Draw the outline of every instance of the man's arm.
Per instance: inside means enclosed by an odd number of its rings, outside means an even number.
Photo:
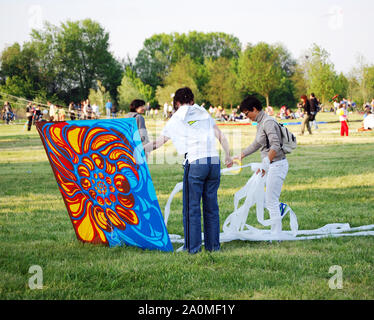
[[[223,133],[218,127],[215,123],[214,128],[215,137],[219,140],[219,141],[225,153],[225,163],[227,167],[231,167],[233,163],[233,161],[230,155],[230,153],[229,144],[227,139]]]
[[[168,141],[170,140],[168,137],[161,135],[154,141],[152,141],[144,145],[144,150],[146,153],[150,153],[152,151],[157,149],[163,145]]]
[[[241,160],[246,157],[257,151],[261,147],[261,143],[260,145],[255,139],[252,144],[242,151],[240,155],[235,158],[239,158]]]

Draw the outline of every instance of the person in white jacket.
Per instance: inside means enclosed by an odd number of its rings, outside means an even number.
[[[164,127],[162,132],[158,139],[144,146],[145,152],[148,153],[158,148],[171,139],[179,154],[184,155],[183,202],[184,248],[190,253],[196,253],[201,251],[202,240],[201,233],[201,198],[203,203],[204,242],[205,250],[216,251],[220,249],[219,233],[220,235],[219,211],[217,193],[220,183],[220,161],[218,152],[216,148],[216,139],[219,140],[225,152],[225,162],[228,167],[232,167],[232,160],[227,139],[216,125],[214,120],[204,108],[194,103],[194,95],[189,87],[179,89],[175,92],[173,104],[176,111]]]

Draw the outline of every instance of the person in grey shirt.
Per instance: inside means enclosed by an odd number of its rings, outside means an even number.
[[[267,175],[266,180],[265,205],[269,211],[270,217],[274,222],[271,227],[271,233],[279,233],[282,229],[279,198],[283,184],[288,172],[288,162],[282,149],[281,140],[281,132],[278,124],[275,119],[269,116],[263,111],[261,102],[255,96],[249,96],[240,103],[240,110],[253,121],[257,121],[257,132],[254,142],[248,147],[242,151],[240,155],[233,157],[241,160],[260,149],[262,162],[262,170],[258,169],[257,174],[261,172],[263,176]]]
[[[136,120],[140,136],[143,146],[149,142],[149,139],[145,123],[145,119],[142,115],[145,111],[145,101],[138,99],[136,99],[131,102],[130,107],[130,112],[125,116],[128,118],[135,118]]]

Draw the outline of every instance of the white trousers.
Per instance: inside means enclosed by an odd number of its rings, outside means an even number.
[[[282,231],[282,221],[280,213],[280,204],[279,200],[283,183],[287,175],[289,166],[287,159],[284,159],[271,163],[268,171],[266,180],[265,203],[265,207],[269,210],[270,219],[274,220],[274,224],[272,224],[271,229],[271,233],[278,233]]]

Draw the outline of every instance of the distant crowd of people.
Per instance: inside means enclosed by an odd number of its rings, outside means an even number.
[[[71,121],[72,120],[82,120],[97,119],[101,116],[99,106],[95,103],[91,105],[90,101],[91,100],[87,99],[79,103],[70,102],[68,108],[67,113]],[[65,121],[66,113],[64,109],[60,106],[55,106],[48,101],[50,121]]]
[[[47,113],[45,111],[44,114],[43,114],[42,110],[41,105],[36,105],[29,102],[26,107],[27,128],[28,131],[30,131],[33,124],[35,125],[35,123],[43,120],[43,115],[44,115]]]
[[[339,118],[341,126],[340,134],[347,137],[349,133],[348,118],[349,112],[357,110],[357,104],[351,100],[343,98],[339,101],[335,96],[332,107],[327,111],[312,92],[309,97],[302,95],[295,111],[285,105],[281,107],[279,113],[275,113],[272,106],[264,107],[264,112],[269,116],[274,117],[280,120],[295,119],[301,119],[300,135],[304,135],[305,129],[312,135],[312,127],[318,129],[316,118],[318,112],[323,111],[334,112]],[[48,109],[42,109],[42,105],[29,102],[26,107],[27,126],[27,130],[30,131],[33,124],[43,120],[56,121],[77,120],[99,119],[101,115],[99,106],[95,103],[91,105],[90,100],[87,99],[79,103],[71,102],[67,109],[59,105],[52,104],[49,100],[47,103]],[[207,109],[208,112],[215,121],[225,122],[229,121],[236,122],[247,122],[249,118],[240,110],[240,105],[231,109],[231,113],[226,113],[226,109],[221,106],[211,106],[207,108],[202,104],[201,106]],[[370,103],[368,102],[363,105],[364,111],[364,120],[360,132],[374,129],[374,98]],[[16,116],[9,101],[5,101],[4,105],[1,112],[1,118],[8,124],[15,120]],[[157,117],[160,107],[152,108],[149,102],[145,103],[142,99],[143,104],[139,113],[148,117]],[[117,108],[115,103],[108,99],[105,105],[105,111],[106,118],[117,118]],[[172,103],[165,102],[162,117],[169,120],[175,111]],[[130,114],[134,114],[135,110],[130,110]],[[130,108],[134,109],[132,104]]]
[[[67,108],[57,104],[54,104],[49,101],[47,102],[47,106],[30,102],[28,102],[25,109],[27,130],[30,131],[33,124],[40,121],[56,121],[79,120],[98,119],[101,115],[99,106],[95,103],[91,105],[90,100],[87,99],[79,103],[71,102]],[[13,110],[9,101],[5,101],[1,113],[1,118],[6,124],[10,124],[17,117]],[[107,118],[115,118],[117,114],[117,107],[109,99],[105,106],[107,113]]]
[[[349,99],[342,98],[342,100],[334,99],[333,110],[329,110],[337,115],[338,115],[341,126],[340,133],[341,136],[348,136],[349,132],[348,119],[349,111],[354,112],[353,111],[357,110],[357,104]],[[364,113],[363,118],[362,127],[357,130],[360,131],[369,131],[374,129],[374,99],[372,99],[371,103],[367,102],[363,104]]]
[[[95,103],[91,104],[89,98],[79,103],[71,102],[65,112],[65,108],[60,105],[55,105],[48,101],[47,103],[49,110],[49,121],[65,121],[68,116],[72,120],[84,120],[99,119],[101,116],[100,107]],[[105,105],[106,113],[107,118],[115,118],[117,115],[117,108],[116,104],[112,103],[109,98]]]
[[[236,106],[238,107],[232,109],[231,114],[227,114],[225,110],[225,109],[220,106],[216,107],[210,106],[208,110],[209,114],[217,121],[221,121],[225,122],[228,121],[240,121],[246,120],[248,119],[244,113],[240,111],[240,106]]]

